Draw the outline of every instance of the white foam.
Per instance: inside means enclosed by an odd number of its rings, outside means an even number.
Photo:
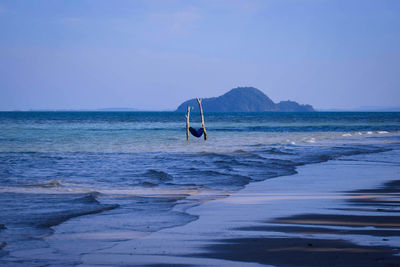
[[[377,131],[378,134],[387,134],[390,132],[386,131]]]
[[[286,139],[286,142],[292,145],[293,145],[297,144],[295,142],[290,140],[291,139]],[[304,140],[304,139],[303,138],[303,140]]]
[[[348,137],[353,135],[349,133],[348,133],[342,134],[343,137]]]
[[[366,133],[370,135],[374,133],[372,131],[368,131],[368,132]]]
[[[172,188],[168,189],[160,188],[131,188],[133,189],[118,188],[112,189],[88,187],[63,188],[57,187],[50,188],[46,187],[16,187],[10,186],[8,187],[0,187],[0,193],[14,193],[41,194],[69,194],[74,193],[78,194],[94,192],[98,192],[105,195],[99,196],[99,198],[107,198],[107,196],[111,196],[113,198],[118,197],[120,198],[142,196],[140,197],[155,197],[153,196],[163,197],[163,196],[167,197],[175,195],[195,195],[202,191],[201,190],[189,187],[185,188]]]

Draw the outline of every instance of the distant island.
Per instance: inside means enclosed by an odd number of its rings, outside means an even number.
[[[135,112],[140,111],[140,110],[133,108],[101,108],[99,109],[39,109],[19,110],[13,110],[11,111],[20,112],[45,112]]]
[[[282,112],[312,112],[316,110],[310,105],[302,105],[292,101],[282,101],[278,103],[274,103],[271,99],[260,90],[253,87],[238,87],[233,89],[221,96],[209,98],[204,98],[202,104],[204,110],[210,112],[263,112],[267,111]],[[187,106],[193,107],[195,111],[199,108],[196,99],[191,99],[186,101],[179,106],[176,111],[179,112],[184,112],[187,110]]]

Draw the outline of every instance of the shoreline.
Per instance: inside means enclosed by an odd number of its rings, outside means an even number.
[[[70,223],[64,223],[54,227],[54,234],[43,239],[48,245],[47,247],[13,253],[15,258],[34,258],[36,262],[74,266],[121,265],[199,265],[212,266],[221,265],[254,266],[271,264],[281,266],[320,266],[330,264],[341,266],[360,264],[368,266],[400,266],[400,252],[390,249],[400,243],[400,210],[384,199],[390,197],[389,202],[400,203],[400,197],[397,193],[400,182],[395,182],[400,164],[400,150],[394,150],[385,152],[347,156],[323,162],[304,165],[296,167],[297,174],[278,177],[248,184],[245,188],[229,196],[190,207],[179,205],[173,209],[177,212],[184,210],[187,214],[200,218],[181,226],[177,226],[146,234],[127,230],[126,233],[100,232],[88,232],[82,235],[68,235]],[[372,255],[372,261],[358,256],[366,254]],[[321,257],[321,262],[314,263],[315,257]],[[296,257],[296,262],[287,261]],[[391,256],[396,252],[399,257]],[[106,220],[100,216],[99,221]]]
[[[81,266],[91,266],[99,264],[117,265],[154,265],[159,264],[206,265],[210,266],[221,265],[256,266],[260,264],[284,265],[323,266],[329,264],[354,266],[358,264],[369,266],[400,266],[400,257],[393,254],[400,255],[400,251],[392,249],[400,244],[399,226],[396,222],[400,215],[400,210],[395,207],[389,211],[384,210],[371,200],[371,196],[391,197],[399,201],[398,193],[393,195],[392,189],[383,189],[381,185],[397,179],[400,162],[400,151],[394,150],[387,152],[349,156],[335,160],[298,167],[295,175],[279,177],[249,184],[242,190],[226,198],[208,202],[188,210],[188,213],[199,217],[199,219],[186,225],[162,230],[139,239],[118,243],[109,248],[93,253],[83,254]],[[336,221],[324,223],[335,218],[339,215],[349,215],[345,221],[349,221],[348,225]],[[300,252],[304,256],[296,262],[290,261]],[[270,257],[265,257],[265,250],[256,250],[263,247],[270,250]],[[376,217],[375,221],[364,219],[369,214]],[[378,224],[379,218],[389,225]],[[392,217],[389,222],[385,222],[388,216]],[[291,224],[281,219],[292,220]],[[366,202],[360,206],[359,200]],[[365,253],[372,256],[365,258]],[[311,219],[317,224],[310,223]]]

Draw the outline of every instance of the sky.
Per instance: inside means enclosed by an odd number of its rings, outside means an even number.
[[[400,106],[400,1],[394,0],[157,0],[0,0],[0,110],[61,109],[135,108],[145,110],[174,110],[182,102],[190,98],[218,96],[237,86],[252,86],[260,89],[274,101],[292,100],[321,109],[349,109],[362,106]]]

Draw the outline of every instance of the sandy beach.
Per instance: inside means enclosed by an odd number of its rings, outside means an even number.
[[[399,189],[400,154],[397,150],[387,152],[344,157],[322,163],[302,166],[297,169],[298,174],[276,178],[250,184],[244,189],[225,198],[208,202],[195,207],[184,206],[175,206],[177,212],[183,209],[199,219],[183,226],[169,228],[150,234],[128,232],[124,235],[116,236],[109,232],[100,232],[84,235],[69,235],[69,230],[82,223],[82,216],[55,227],[55,233],[47,239],[48,247],[34,251],[26,251],[18,256],[22,258],[34,255],[39,260],[57,259],[66,263],[68,259],[77,259],[71,265],[86,266],[190,266],[194,265],[209,266],[256,266],[260,265],[287,266],[400,266],[400,210],[398,204],[400,200]]]

